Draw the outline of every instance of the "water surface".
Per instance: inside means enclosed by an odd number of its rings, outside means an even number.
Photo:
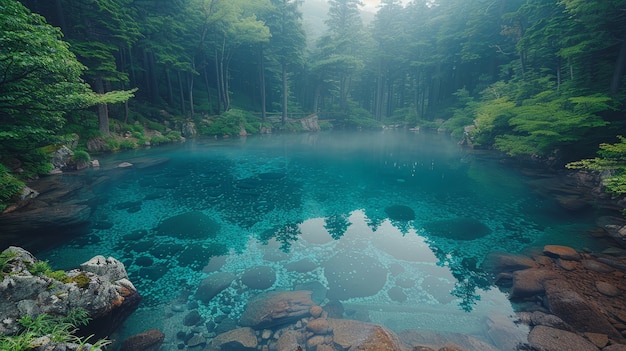
[[[73,267],[98,254],[116,257],[126,264],[130,277],[144,298],[140,309],[126,324],[125,335],[155,327],[172,333],[182,328],[172,314],[172,306],[183,302],[196,306],[194,294],[201,280],[215,272],[230,272],[240,277],[246,274],[260,273],[257,288],[242,284],[239,279],[208,303],[200,302],[197,308],[206,321],[237,320],[249,299],[266,290],[312,289],[319,304],[340,300],[349,318],[371,321],[398,331],[417,328],[467,333],[483,338],[489,320],[507,321],[513,327],[514,308],[505,295],[492,286],[490,276],[479,267],[491,251],[515,253],[548,243],[568,245],[579,248],[597,245],[586,234],[593,226],[593,215],[570,214],[556,206],[554,201],[535,194],[526,184],[527,178],[504,166],[495,155],[464,150],[444,135],[388,131],[351,133],[338,132],[300,135],[271,135],[228,140],[197,140],[178,145],[121,153],[101,159],[102,168],[84,174],[94,180],[95,204],[90,232],[39,256],[55,267]],[[112,169],[124,160],[135,164],[129,169]]]

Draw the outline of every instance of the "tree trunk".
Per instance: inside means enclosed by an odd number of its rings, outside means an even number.
[[[284,61],[281,66],[282,70],[282,117],[281,121],[284,126],[286,123],[287,115],[288,109],[287,111],[288,94],[287,73],[286,64]]]
[[[622,41],[620,46],[620,50],[618,56],[615,66],[611,84],[610,91],[611,95],[615,95],[619,90],[621,83],[624,70],[624,67],[626,63],[626,36]]]
[[[173,89],[170,70],[166,68],[165,71],[166,75],[168,98],[168,104],[171,106],[173,106],[174,102],[173,97]]]
[[[216,47],[215,49],[215,70],[216,76],[217,100],[217,109],[216,114],[220,115],[221,109],[222,91],[222,87],[220,77],[219,60],[218,51]]]
[[[204,75],[204,81],[206,89],[207,97],[207,101],[210,107],[212,105],[211,102],[211,96],[209,80],[208,73],[205,65],[202,70]]]
[[[189,72],[188,75],[189,98],[190,108],[190,114],[192,118],[195,114],[194,103],[194,97],[193,93],[194,87],[194,76],[193,72]]]
[[[99,131],[106,136],[110,136],[108,110],[107,104],[98,104],[97,107],[99,126]],[[104,83],[102,77],[97,77],[94,82],[94,86],[96,93],[101,94],[105,94]]]
[[[266,122],[266,98],[265,75],[265,71],[264,54],[263,45],[261,44],[259,56],[260,57],[259,68],[259,80],[261,100],[261,108],[262,122]]]
[[[179,84],[179,88],[181,103],[181,111],[183,115],[186,115],[186,107],[184,95],[184,88],[182,75],[180,70],[177,70],[177,75]]]

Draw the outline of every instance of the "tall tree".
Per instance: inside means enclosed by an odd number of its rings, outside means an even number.
[[[303,65],[303,55],[306,43],[306,39],[302,21],[302,15],[299,9],[301,2],[300,0],[272,0],[274,8],[267,23],[271,32],[271,37],[268,46],[268,52],[270,60],[277,62],[280,68],[281,94],[281,121],[284,126],[288,113],[289,89],[289,72]]]

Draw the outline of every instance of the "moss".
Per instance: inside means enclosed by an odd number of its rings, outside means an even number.
[[[70,277],[69,276],[68,283],[76,283],[79,288],[85,288],[89,286],[90,280],[86,273],[82,272],[77,275],[78,276]]]

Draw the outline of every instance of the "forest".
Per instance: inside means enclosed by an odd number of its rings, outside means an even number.
[[[304,25],[301,0],[0,0],[0,204],[11,200],[27,180],[50,172],[49,154],[61,145],[71,146],[76,158],[89,159],[88,155],[181,140],[184,125],[192,123],[199,135],[220,136],[279,131],[298,131],[297,118],[317,113],[322,128],[380,128],[384,125],[445,132],[474,148],[496,149],[513,157],[541,160],[554,165],[607,171],[606,188],[617,193],[625,193],[626,141],[622,136],[626,121],[626,0],[411,0],[381,0],[374,18],[366,23],[361,17],[361,0],[329,0],[326,20],[314,29],[322,33],[310,39]]]

